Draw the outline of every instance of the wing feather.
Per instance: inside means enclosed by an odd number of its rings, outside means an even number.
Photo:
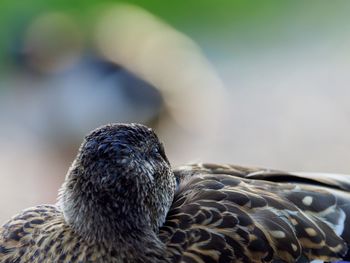
[[[30,261],[30,258],[23,258],[24,256],[29,257],[30,253],[26,253],[27,248],[33,244],[34,240],[35,230],[41,225],[59,214],[59,212],[55,206],[47,205],[41,205],[35,207],[26,209],[18,215],[15,216],[3,225],[0,230],[0,262],[8,263],[16,262],[20,259],[24,262]]]
[[[350,194],[344,190],[349,190],[347,184],[341,185],[339,181],[343,180],[350,183],[350,177],[344,178],[338,177],[334,180],[327,174],[326,179],[306,175],[285,173],[273,170],[228,165],[206,164],[197,164],[178,168],[174,171],[175,175],[181,182],[166,222],[160,233],[162,240],[172,249],[178,261],[191,262],[209,261],[218,262],[307,262],[313,260],[333,261],[348,258],[346,254],[350,240],[349,230],[350,206]]]

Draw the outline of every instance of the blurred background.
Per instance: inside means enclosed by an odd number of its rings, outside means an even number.
[[[55,202],[59,188],[85,134],[100,125],[111,122],[140,122],[153,127],[164,142],[168,156],[174,166],[185,163],[199,161],[241,164],[297,171],[301,170],[346,173],[350,173],[350,73],[350,1],[219,1],[143,1],[43,0],[23,1],[1,0],[0,7],[0,223],[24,208],[38,204]]]

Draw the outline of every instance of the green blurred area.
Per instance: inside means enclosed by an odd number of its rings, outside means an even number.
[[[350,74],[350,1],[300,0],[204,0],[170,1],[158,0],[130,1],[102,0],[0,0],[0,146],[0,205],[2,209],[0,221],[4,220],[23,208],[40,203],[54,202],[58,188],[80,141],[87,132],[103,124],[111,122],[139,122],[149,124],[156,128],[165,144],[172,164],[181,164],[197,160],[222,163],[233,163],[282,169],[349,173],[350,123]],[[47,191],[42,191],[42,185],[48,186]]]
[[[144,1],[123,1],[127,3],[131,3],[144,8],[167,22],[182,32],[188,35],[200,44],[209,47],[213,46],[220,50],[229,50],[234,43],[244,42],[253,45],[267,45],[272,41],[285,40],[293,37],[293,33],[301,29],[311,33],[323,32],[327,30],[334,31],[341,25],[348,27],[348,16],[350,9],[350,1],[344,1],[316,1],[246,1],[242,0],[228,1],[176,1],[146,0]],[[64,0],[42,0],[24,1],[0,0],[0,62],[2,66],[10,64],[9,54],[16,39],[22,36],[17,33],[25,30],[25,26],[29,24],[34,17],[45,12],[65,12],[71,14],[81,26],[81,30],[88,36],[91,30],[97,14],[96,9],[106,4],[121,3],[120,1],[114,1],[78,0],[74,1]],[[285,29],[288,23],[288,30]]]

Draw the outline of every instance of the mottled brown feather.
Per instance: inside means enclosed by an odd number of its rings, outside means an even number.
[[[350,195],[347,191],[350,177],[344,177],[344,186],[339,187],[340,181],[339,177],[333,184],[330,177],[322,179],[263,169],[227,165],[207,164],[197,164],[178,168],[173,171],[180,183],[164,225],[160,228],[159,236],[166,247],[165,260],[169,262],[242,262],[246,263],[255,262],[308,262],[315,259],[326,261],[350,260],[350,256],[346,255],[350,241]],[[4,224],[0,230],[0,263],[53,262],[119,262],[117,249],[89,243],[73,231],[64,220],[61,210],[57,206],[43,205],[25,210]],[[159,256],[150,250],[146,254],[149,258],[132,259],[122,258],[121,262],[155,262]]]
[[[181,167],[174,171],[175,175],[182,181],[176,194],[172,208],[165,224],[160,233],[162,240],[176,251],[177,259],[182,259],[186,263],[194,245],[196,249],[194,257],[198,262],[208,260],[207,244],[214,242],[214,237],[218,235],[226,240],[226,246],[221,246],[225,253],[212,255],[211,260],[217,262],[306,262],[316,259],[327,261],[333,261],[343,259],[350,259],[346,254],[350,240],[349,232],[350,204],[350,194],[344,191],[347,186],[339,187],[339,177],[335,183],[328,185],[324,182],[331,182],[331,178],[317,180],[315,176],[311,178],[272,170],[228,165],[208,164],[196,164]],[[173,227],[180,230],[187,235],[197,229],[206,242],[199,243],[190,239],[185,243],[178,243],[172,239]],[[186,217],[188,223],[182,227],[178,224],[172,226],[171,222]],[[349,185],[350,177],[345,176],[342,180]],[[180,256],[186,254],[186,259]],[[342,215],[344,220],[340,223]]]

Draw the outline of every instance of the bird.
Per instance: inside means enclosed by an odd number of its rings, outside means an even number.
[[[240,262],[244,263],[269,262],[275,263],[292,262],[332,262],[350,259],[348,249],[350,242],[350,175],[298,173],[225,164],[203,163],[187,164],[173,169],[162,144],[153,130],[141,124],[111,123],[94,130],[85,137],[58,193],[57,203],[52,205],[40,205],[24,210],[0,227],[0,263],[50,262],[67,263],[97,262],[101,263],[132,262],[184,262],[188,263],[219,262]]]

